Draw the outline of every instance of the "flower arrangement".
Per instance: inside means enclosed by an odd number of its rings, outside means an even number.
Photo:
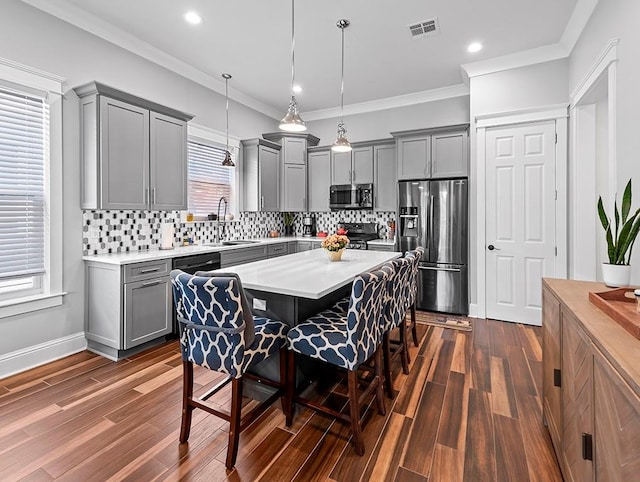
[[[345,248],[349,242],[349,238],[344,235],[333,234],[329,236],[323,240],[321,246],[328,251],[339,251]]]

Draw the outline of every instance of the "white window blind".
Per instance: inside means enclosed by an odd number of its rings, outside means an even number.
[[[216,213],[220,198],[224,196],[231,203],[232,189],[232,169],[221,166],[225,153],[225,149],[206,144],[188,141],[188,201],[189,211],[198,216],[205,216],[212,213]]]
[[[45,160],[49,143],[48,138],[48,105],[44,99],[6,89],[0,86],[0,280],[14,279],[43,274],[45,269]]]

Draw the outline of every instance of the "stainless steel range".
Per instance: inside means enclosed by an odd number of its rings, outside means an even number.
[[[378,239],[378,223],[339,223],[336,229],[345,229],[350,242],[347,246],[347,249],[368,249],[367,241]]]

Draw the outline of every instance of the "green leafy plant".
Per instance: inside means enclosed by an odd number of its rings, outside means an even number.
[[[284,212],[284,225],[287,226],[293,226],[296,218],[296,214],[291,212]]]
[[[598,214],[606,235],[608,260],[610,264],[623,265],[628,265],[630,261],[633,246],[640,230],[640,209],[636,210],[634,214],[630,216],[632,197],[632,183],[630,178],[627,184],[622,198],[621,211],[618,211],[617,201],[614,200],[614,226],[612,226],[611,220],[606,214],[601,195],[599,198],[597,206]]]

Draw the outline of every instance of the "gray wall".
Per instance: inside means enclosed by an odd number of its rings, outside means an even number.
[[[564,59],[480,76],[470,79],[471,107],[471,160],[470,205],[475,207],[479,201],[476,179],[478,175],[476,145],[475,117],[479,115],[508,112],[568,102],[568,61]],[[477,303],[477,272],[478,260],[475,247],[480,243],[484,243],[485,239],[479,239],[477,232],[478,227],[475,209],[470,210],[470,303]]]
[[[0,56],[42,70],[65,77],[63,115],[64,263],[64,288],[68,293],[62,306],[50,309],[0,320],[0,355],[83,331],[84,281],[82,254],[82,215],[80,204],[78,100],[71,88],[86,82],[95,80],[168,106],[195,114],[194,122],[221,131],[225,130],[224,97],[178,75],[58,19],[16,0],[2,0],[0,20]],[[230,106],[230,125],[231,135],[242,138],[254,137],[277,128],[275,120],[231,101]]]
[[[468,123],[469,119],[469,96],[459,97],[367,113],[345,116],[344,120],[347,131],[347,137],[351,142],[355,142],[387,138],[391,137],[390,132]],[[330,145],[336,140],[338,117],[307,122],[308,131],[320,138],[320,145]]]
[[[640,43],[640,29],[637,22],[640,17],[640,2],[625,0],[600,0],[576,45],[569,60],[569,91],[573,92],[576,87],[587,74],[608,42],[614,38],[619,38],[616,87],[616,149],[617,174],[616,185],[619,199],[629,178],[633,181],[634,208],[640,207],[640,160],[638,139],[640,103],[640,64],[638,50]],[[632,285],[640,285],[640,256],[636,245],[632,261]],[[595,208],[589,212],[584,211],[583,215],[595,215]],[[598,236],[604,237],[603,230],[598,230]]]

